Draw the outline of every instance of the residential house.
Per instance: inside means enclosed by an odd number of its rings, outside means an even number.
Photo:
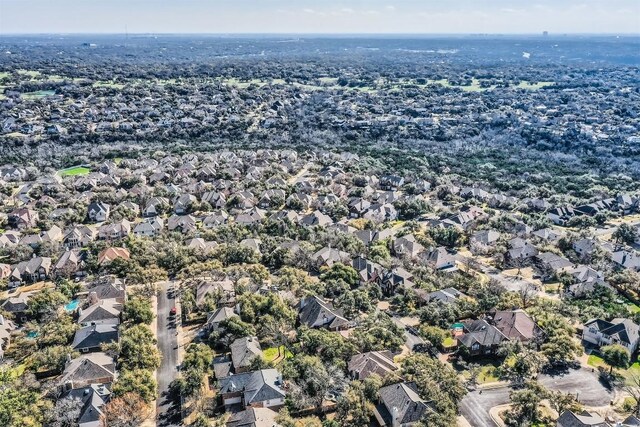
[[[591,413],[584,411],[577,413],[570,410],[564,410],[558,418],[556,422],[556,427],[611,427],[611,425],[605,421],[606,420],[596,413]]]
[[[453,271],[457,269],[455,257],[448,252],[445,247],[439,247],[430,251],[425,257],[425,261],[434,269],[439,270]]]
[[[102,225],[98,231],[98,235],[99,239],[106,240],[116,240],[121,239],[129,235],[131,231],[131,223],[126,218],[115,223]]]
[[[67,362],[61,378],[60,383],[66,390],[88,386],[94,384],[110,384],[115,380],[116,376],[115,364],[114,359],[101,351],[96,353],[84,354],[74,359]]]
[[[495,355],[503,342],[509,341],[509,338],[497,328],[483,319],[479,319],[464,323],[463,334],[457,336],[458,347],[465,349],[469,356],[491,355]]]
[[[337,331],[347,329],[349,325],[349,321],[343,317],[341,311],[334,308],[332,304],[323,300],[316,296],[301,298],[299,305],[299,317],[300,323],[311,328],[326,328]]]
[[[48,279],[49,278],[52,266],[52,260],[48,257],[34,257],[26,261],[21,262],[13,266],[8,280],[9,286],[14,287],[27,282],[35,282]]]
[[[564,226],[572,217],[576,215],[576,214],[573,208],[569,206],[562,207],[558,207],[552,209],[547,212],[547,216],[554,224]]]
[[[262,358],[262,350],[257,337],[245,337],[236,339],[230,346],[232,364],[234,369],[235,374],[249,371],[255,358]]]
[[[632,355],[638,348],[638,344],[640,339],[639,326],[629,319],[621,318],[616,318],[609,321],[598,319],[594,319],[590,320],[584,324],[582,337],[583,341],[593,344],[599,347],[614,344],[618,344],[623,346],[628,349]]]
[[[110,247],[101,251],[98,255],[98,265],[105,265],[109,263],[118,258],[121,258],[128,261],[130,257],[130,253],[128,249],[120,247]]]
[[[426,418],[427,414],[433,410],[430,404],[419,396],[417,390],[415,383],[401,382],[380,388],[379,393],[379,403],[375,406],[374,413],[375,418],[379,426],[392,427],[407,427],[416,426],[422,420]]]
[[[120,318],[122,310],[122,304],[115,299],[101,299],[86,308],[80,308],[78,311],[78,323],[83,327],[94,325],[118,325],[120,322]]]
[[[569,296],[579,298],[595,291],[597,286],[600,286],[612,289],[605,281],[603,272],[598,271],[588,266],[580,265],[565,271],[573,277],[573,283],[566,285],[563,291],[565,296]]]
[[[14,319],[18,322],[22,323],[26,321],[28,317],[29,300],[35,292],[22,292],[17,295],[9,296],[0,306],[2,310],[13,315]]]
[[[452,287],[448,287],[443,289],[431,292],[426,292],[420,289],[417,289],[416,292],[421,299],[426,303],[433,302],[440,302],[444,304],[452,304],[458,301],[463,298],[467,298],[467,296],[456,289]]]
[[[101,427],[103,424],[103,418],[104,416],[102,408],[109,400],[111,392],[107,386],[103,384],[92,384],[84,387],[76,388],[65,391],[60,397],[60,399],[70,399],[79,401],[80,409],[78,418],[76,420],[76,427]]]
[[[530,316],[520,308],[516,310],[512,310],[496,311],[491,314],[491,323],[510,340],[515,340],[526,343],[535,339],[541,334],[541,330]]]
[[[332,248],[328,247],[324,247],[312,255],[312,260],[317,268],[319,269],[323,267],[330,267],[336,263],[342,263],[346,265],[350,263],[351,256],[346,252],[342,251]]]
[[[175,214],[168,218],[167,225],[168,231],[175,231],[180,232],[184,234],[192,233],[197,230],[196,220],[193,216],[189,215],[184,215],[180,216]]]
[[[495,245],[501,237],[501,233],[490,229],[482,230],[474,233],[470,239],[471,247],[473,250],[474,246],[487,250],[486,249]]]
[[[97,235],[97,231],[95,229],[82,225],[76,226],[69,230],[65,235],[63,239],[63,245],[69,249],[80,248],[85,246],[94,241]]]
[[[508,244],[509,249],[505,255],[507,261],[521,265],[528,260],[536,256],[539,252],[537,248],[533,245],[527,241],[520,238],[514,238],[509,241]]]
[[[203,222],[203,226],[206,228],[213,228],[227,223],[229,217],[228,213],[222,210],[222,211],[211,213],[204,217]]]
[[[425,251],[425,248],[418,242],[413,234],[410,234],[394,239],[392,247],[394,253],[399,256],[406,256],[410,258],[415,258]]]
[[[259,408],[249,407],[242,411],[233,413],[228,419],[226,423],[226,427],[276,427],[279,425],[276,421],[278,413],[269,408]]]
[[[207,319],[206,324],[207,329],[211,332],[221,332],[222,330],[221,324],[227,320],[233,317],[240,317],[234,312],[233,308],[224,306],[218,308],[214,311],[208,315]]]
[[[621,268],[628,269],[640,272],[640,254],[634,251],[619,250],[612,253],[612,261],[616,264]]]
[[[185,247],[204,253],[209,253],[219,245],[213,241],[206,241],[202,238],[199,237],[197,238],[188,239],[185,243]]]
[[[284,406],[285,392],[282,387],[283,383],[280,373],[274,369],[264,369],[253,372],[247,372],[229,376],[219,379],[220,388],[219,393],[225,406],[239,405],[244,408],[250,407],[259,408],[272,408],[276,409]]]
[[[56,262],[52,270],[54,275],[58,277],[65,277],[80,276],[84,274],[83,271],[84,264],[83,257],[80,251],[76,249],[72,249],[64,252]]]
[[[544,229],[537,230],[532,233],[532,236],[537,238],[543,241],[550,242],[556,242],[562,238],[562,234],[558,232],[551,228],[542,228]]]
[[[93,222],[103,222],[107,220],[110,214],[110,205],[99,201],[89,203],[87,214],[88,219]]]
[[[133,235],[140,237],[154,237],[160,234],[164,227],[164,220],[159,217],[151,217],[153,218],[148,218],[141,222],[136,225],[133,230]]]
[[[548,278],[557,277],[561,273],[573,267],[573,263],[567,259],[551,252],[542,252],[535,256],[535,260],[544,278]]]
[[[18,208],[9,213],[8,218],[8,224],[12,227],[21,230],[37,227],[36,226],[39,219],[39,213],[31,209],[25,208]]]
[[[394,356],[390,351],[385,350],[383,351],[375,351],[357,354],[351,357],[350,361],[348,363],[348,371],[351,378],[355,380],[363,380],[374,374],[382,378],[395,373],[398,369],[393,360]]]
[[[118,341],[118,326],[113,324],[90,324],[87,326],[81,327],[75,334],[74,339],[71,345],[72,348],[83,353],[100,351],[100,350],[103,345]]]
[[[217,306],[224,306],[233,307],[236,301],[235,288],[234,282],[228,278],[225,278],[221,280],[216,280],[209,278],[204,278],[194,279],[192,283],[195,287],[196,293],[196,305],[202,307],[206,302],[208,297],[213,297],[214,301],[217,301]]]
[[[96,281],[92,282],[88,290],[88,300],[95,302],[102,300],[114,299],[118,304],[124,304],[126,297],[126,291],[124,281],[113,276],[103,276]]]
[[[379,183],[380,188],[387,191],[396,191],[405,184],[405,178],[395,175],[385,175],[380,178]]]
[[[2,315],[0,315],[0,362],[4,357],[4,353],[7,348],[11,342],[11,333],[16,329],[16,325],[11,320],[7,319]]]
[[[324,227],[329,225],[333,223],[333,220],[327,215],[318,210],[304,216],[299,220],[299,224],[305,227],[319,226]]]

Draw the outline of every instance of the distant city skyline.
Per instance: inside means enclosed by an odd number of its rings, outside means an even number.
[[[236,33],[283,34],[289,33],[306,34],[460,34],[479,33],[502,34],[540,34],[547,30],[550,35],[570,33],[640,34],[640,0],[457,0],[453,1],[431,0],[147,0],[0,0],[0,34],[65,33],[195,33],[222,34]]]

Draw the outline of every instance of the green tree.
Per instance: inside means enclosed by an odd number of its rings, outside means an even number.
[[[345,265],[341,263],[335,263],[328,269],[321,274],[320,279],[325,282],[330,281],[341,281],[352,287],[356,286],[359,282],[359,276],[357,272],[353,267]]]
[[[463,244],[464,236],[462,232],[455,227],[445,228],[437,227],[428,229],[429,236],[439,245],[445,246],[449,248],[454,248]]]
[[[193,368],[198,369],[204,372],[209,372],[214,356],[214,352],[207,345],[200,343],[192,343],[187,347],[182,366],[184,370]]]
[[[420,334],[435,347],[442,348],[445,339],[451,335],[447,330],[434,326],[422,325],[419,330]]]
[[[41,324],[40,328],[35,328],[38,333],[36,340],[37,344],[41,348],[48,346],[61,345],[67,345],[73,337],[79,327],[70,314],[62,313],[50,321]]]
[[[73,358],[77,355],[69,346],[56,345],[52,346],[46,347],[35,352],[29,357],[29,368],[34,372],[54,370],[60,372],[64,369],[65,363],[69,356]]]
[[[397,325],[393,322],[389,316],[383,313],[375,313],[368,316],[355,328],[350,339],[357,347],[361,352],[385,350],[389,350],[394,351],[399,350],[404,342],[404,331]]]
[[[630,245],[634,243],[638,238],[638,232],[636,228],[632,226],[627,223],[623,223],[613,232],[612,236],[617,243],[625,243]]]
[[[48,401],[41,398],[40,384],[36,381],[34,375],[28,374],[18,375],[17,370],[10,366],[6,365],[0,367],[0,425],[8,427],[18,427],[41,426],[43,421],[44,411],[47,409]]]
[[[605,346],[600,349],[603,361],[610,366],[609,375],[613,373],[614,368],[624,369],[628,367],[630,360],[630,354],[628,350],[624,347],[616,344]]]
[[[359,381],[353,381],[349,386],[345,394],[338,402],[335,420],[339,423],[337,424],[344,427],[357,427],[369,425],[370,420],[373,413],[371,403],[367,401],[364,385]]]
[[[117,379],[113,386],[113,395],[117,397],[132,393],[137,394],[144,402],[149,403],[153,401],[156,397],[157,389],[157,383],[151,371],[138,369],[136,370],[121,370]]]
[[[149,325],[153,322],[154,315],[151,303],[148,299],[140,296],[133,296],[126,301],[123,312],[123,319],[134,324],[144,324]]]
[[[526,383],[524,388],[510,392],[511,407],[506,420],[508,425],[517,426],[529,426],[540,420],[540,415],[539,406],[542,400],[546,398],[547,392],[541,385],[534,381],[530,381]]]
[[[145,369],[152,370],[157,369],[160,365],[160,354],[156,346],[157,342],[149,328],[145,325],[139,324],[126,329],[121,334],[118,352],[118,362],[124,368],[130,370]]]
[[[41,320],[44,316],[53,314],[57,310],[63,305],[69,301],[67,297],[59,291],[47,288],[35,294],[30,298],[27,313],[35,319]]]
[[[346,361],[357,352],[355,345],[339,334],[323,329],[314,329],[303,326],[298,329],[298,340],[300,348],[308,355],[318,355],[326,364],[333,364],[343,368],[346,367]]]
[[[451,420],[455,419],[457,415],[457,405],[466,393],[466,389],[453,369],[438,360],[423,354],[413,354],[402,361],[401,375],[408,381],[415,381],[421,397],[433,403],[435,411],[428,416],[424,423],[429,426],[444,427],[451,424]]]

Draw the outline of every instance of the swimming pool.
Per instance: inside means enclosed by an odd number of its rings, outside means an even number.
[[[75,299],[74,299],[64,306],[64,309],[67,311],[75,311],[77,308],[79,304],[79,300]]]
[[[38,332],[34,331],[31,331],[26,334],[26,337],[30,339],[34,339],[39,335]]]

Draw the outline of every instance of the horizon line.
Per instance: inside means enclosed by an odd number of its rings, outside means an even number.
[[[0,37],[7,36],[96,36],[118,35],[139,36],[193,36],[197,35],[204,36],[216,36],[220,37],[231,36],[299,36],[303,37],[314,36],[430,36],[523,36],[555,37],[576,36],[640,36],[640,32],[548,32],[544,31],[515,33],[511,32],[500,33],[470,32],[432,33],[400,32],[323,32],[315,33],[293,32],[181,32],[130,32],[126,31],[118,32],[12,32],[4,33],[0,31]]]

